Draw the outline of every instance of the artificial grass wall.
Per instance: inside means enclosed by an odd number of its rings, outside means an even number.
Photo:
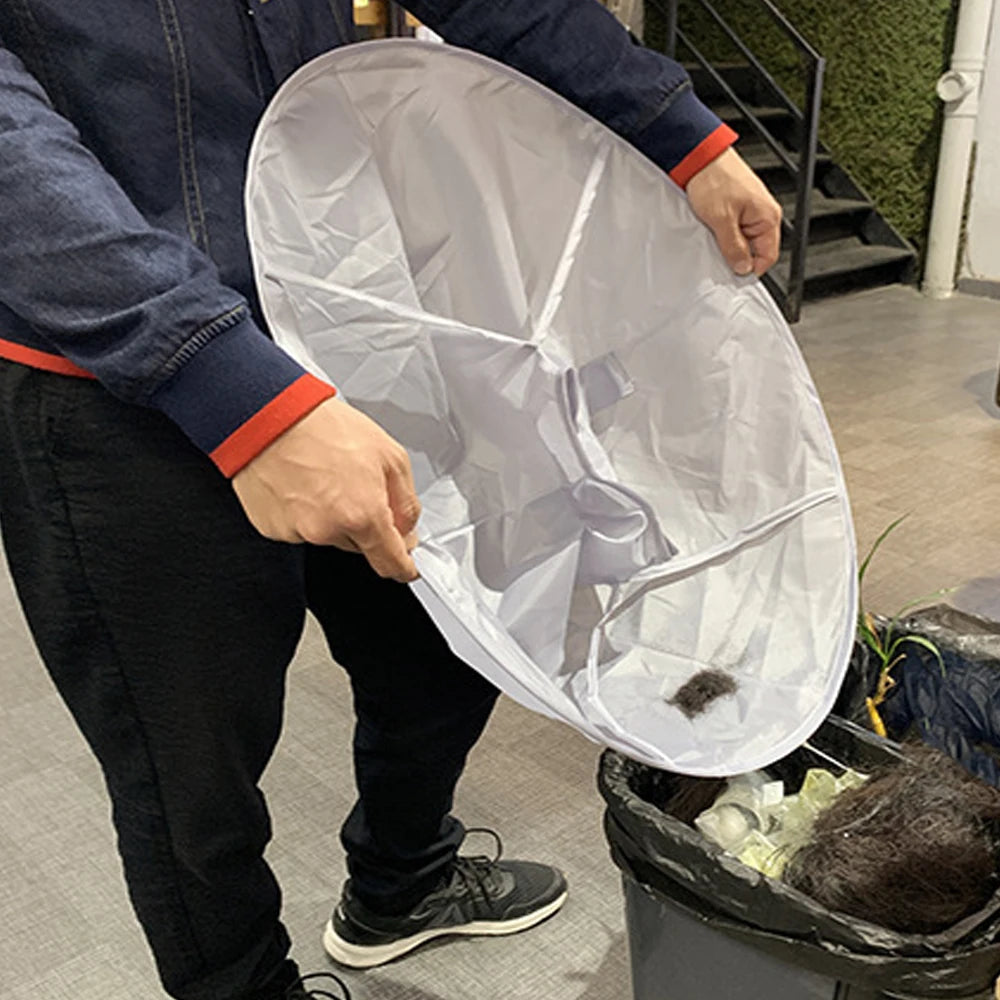
[[[900,233],[922,248],[925,241],[941,126],[941,105],[934,92],[936,80],[949,64],[958,0],[843,0],[833,3],[810,0],[777,0],[777,6],[827,61],[820,132],[822,141]],[[791,95],[800,101],[802,73],[797,52],[778,31],[757,0],[714,0],[714,4]],[[696,0],[680,0],[679,27],[713,60],[738,61],[739,57]],[[662,50],[665,36],[663,16],[659,4],[647,2],[645,42]]]

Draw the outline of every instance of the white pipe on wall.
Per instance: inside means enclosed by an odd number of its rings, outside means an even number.
[[[993,0],[962,0],[950,70],[937,82],[937,94],[945,104],[945,115],[935,187],[923,288],[924,293],[933,298],[947,298],[954,290],[963,215],[985,57]]]

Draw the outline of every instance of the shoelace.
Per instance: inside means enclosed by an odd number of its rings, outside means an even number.
[[[468,828],[465,836],[479,833],[486,834],[493,838],[495,845],[495,853],[492,858],[486,855],[479,855],[455,858],[453,876],[463,882],[471,895],[479,895],[485,903],[490,901],[492,888],[498,873],[496,866],[503,853],[503,846],[499,833],[489,828]]]
[[[351,994],[345,983],[337,976],[332,973],[315,973],[300,977],[289,989],[286,995],[287,1000],[306,1000],[306,998],[327,998],[331,1000],[351,1000]],[[307,988],[306,983],[318,980],[332,980],[338,990],[335,994],[327,989],[319,989]]]

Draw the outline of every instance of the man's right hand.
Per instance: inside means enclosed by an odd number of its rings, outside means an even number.
[[[271,443],[232,478],[233,487],[251,523],[265,537],[279,541],[333,546],[362,553],[380,576],[406,582],[419,576],[409,551],[416,545],[416,526],[420,511],[407,452],[372,420],[337,397],[320,404]]]

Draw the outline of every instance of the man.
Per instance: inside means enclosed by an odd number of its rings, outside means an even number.
[[[351,39],[350,0],[89,0],[21,0],[0,7],[0,498],[0,521],[16,589],[43,660],[104,770],[129,891],[167,992],[181,1000],[268,1000],[303,995],[279,919],[280,893],[262,855],[271,831],[258,781],[279,736],[285,675],[308,606],[324,628],[332,653],[350,673],[357,717],[354,751],[359,798],[342,831],[350,878],[323,940],[342,963],[362,967],[395,958],[436,934],[523,930],[557,910],[566,896],[562,875],[543,864],[458,858],[464,828],[450,813],[455,782],[495,703],[496,690],[452,655],[408,589],[419,509],[405,451],[383,431],[274,346],[263,332],[243,230],[241,177],[253,128],[276,86],[305,60]],[[632,141],[683,187],[736,270],[762,272],[777,256],[779,209],[730,147],[735,136],[697,101],[680,66],[638,47],[595,0],[413,0],[408,9],[448,40],[502,60],[553,87]]]

